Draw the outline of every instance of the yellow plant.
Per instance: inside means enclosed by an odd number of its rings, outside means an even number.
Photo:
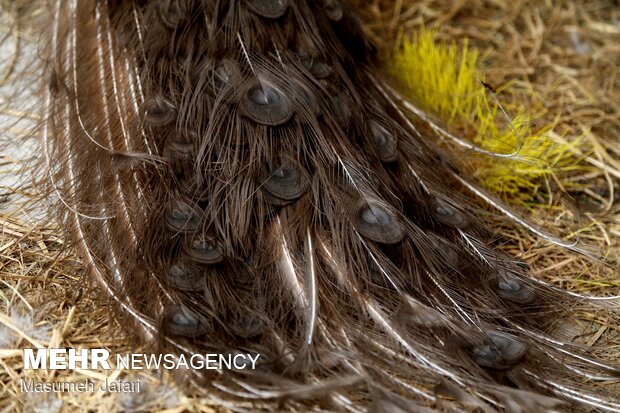
[[[554,173],[584,168],[573,149],[575,145],[581,145],[578,140],[570,144],[553,138],[555,121],[540,127],[533,127],[533,121],[541,118],[545,113],[539,106],[526,111],[524,104],[504,102],[492,87],[483,82],[483,74],[479,67],[480,52],[469,45],[466,38],[460,48],[454,43],[448,44],[436,41],[436,31],[423,28],[410,38],[402,37],[392,58],[391,71],[401,83],[406,94],[421,108],[447,125],[451,130],[485,150],[504,155],[499,157],[475,157],[476,175],[485,186],[510,202],[523,205],[531,205],[536,195],[546,192],[546,180]],[[510,91],[507,84],[501,92]],[[511,112],[519,114],[510,119]]]

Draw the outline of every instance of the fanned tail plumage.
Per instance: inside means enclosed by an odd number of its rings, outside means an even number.
[[[531,280],[516,260],[496,250],[468,190],[477,190],[428,139],[419,134],[400,110],[402,102],[382,85],[380,66],[351,7],[337,0],[153,1],[55,0],[47,66],[48,80],[43,138],[50,185],[58,197],[58,210],[76,247],[98,283],[141,343],[156,343],[155,350],[188,353],[260,353],[257,371],[192,372],[188,378],[233,409],[235,401],[284,401],[355,412],[367,409],[376,412],[425,411],[459,405],[484,411],[537,412],[570,406],[620,412],[620,405],[611,388],[597,383],[617,379],[620,369],[606,365],[587,349],[553,338],[558,325],[572,310],[592,308],[594,303]]]

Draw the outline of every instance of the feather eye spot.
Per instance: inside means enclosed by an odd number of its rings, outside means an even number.
[[[310,72],[315,78],[320,79],[324,79],[332,75],[333,69],[330,65],[323,61],[314,58],[307,52],[303,49],[298,49],[295,54],[299,60],[302,66]]]
[[[280,17],[284,15],[287,10],[288,6],[288,0],[247,0],[246,3],[249,8],[257,14],[261,16],[266,18],[275,19]]]
[[[488,334],[488,342],[484,344],[473,347],[472,352],[473,360],[480,366],[500,370],[506,370],[511,368],[522,359],[527,351],[527,346],[521,342],[508,335],[497,332],[492,332]]]
[[[204,264],[215,264],[220,262],[225,258],[221,247],[212,240],[207,238],[201,237],[202,238],[193,239],[186,245],[184,250],[190,259],[196,262]]]
[[[280,90],[273,85],[267,82],[258,82],[249,87],[243,97],[241,103],[242,113],[247,117],[258,123],[274,126],[280,125],[287,122],[293,116],[293,108],[290,101],[286,98]]]
[[[365,237],[377,242],[385,244],[396,244],[403,240],[405,233],[401,223],[398,220],[394,213],[380,203],[374,200],[361,200],[355,208],[356,214],[355,225],[358,231]]]
[[[165,151],[165,155],[168,157],[182,159],[192,159],[194,151],[194,147],[193,143],[187,142],[174,141],[170,141],[166,143]]]
[[[392,162],[396,160],[398,154],[396,140],[393,134],[376,121],[370,121],[370,127],[374,138],[374,142],[377,148],[378,155],[381,160],[385,162]]]
[[[265,89],[261,87],[259,88],[253,88],[250,92],[248,96],[249,98],[254,104],[262,106],[268,106],[277,103],[278,99],[278,95],[274,91],[274,90],[269,88]]]
[[[159,3],[159,14],[162,21],[167,27],[172,28],[176,28],[179,24],[185,17],[185,13],[178,0],[166,0]]]
[[[270,170],[267,178],[262,183],[263,190],[273,197],[279,200],[287,202],[293,201],[301,197],[308,190],[309,182],[306,174],[296,162],[289,158],[282,156],[279,164]]]
[[[172,102],[160,95],[156,95],[145,100],[143,106],[145,115],[144,118],[145,122],[154,126],[163,126],[173,121],[176,116],[176,110]]]
[[[329,19],[336,22],[341,20],[344,14],[343,9],[338,0],[326,0],[324,4],[323,8],[326,14]]]
[[[465,215],[460,212],[455,208],[444,200],[438,198],[434,198],[430,203],[431,211],[434,217],[440,222],[455,228],[462,228],[466,227],[469,223]]]
[[[389,214],[385,210],[372,206],[369,208],[364,210],[361,216],[364,222],[371,225],[386,225],[389,221]]]
[[[200,336],[204,334],[208,331],[208,326],[204,321],[200,319],[198,315],[181,305],[172,305],[165,310],[164,322],[166,330],[173,335],[191,338]]]
[[[188,205],[182,203],[178,203],[172,206],[168,211],[165,217],[165,222],[169,229],[180,232],[190,232],[195,231],[199,228],[200,219],[194,210]]]
[[[166,274],[166,278],[169,284],[181,291],[198,291],[202,289],[201,276],[195,269],[181,262],[178,262],[171,265],[168,269]]]
[[[327,63],[313,60],[309,68],[310,73],[316,78],[320,80],[321,79],[325,79],[332,75],[333,70]]]
[[[224,65],[220,65],[214,72],[214,80],[215,84],[218,89],[222,87],[230,82],[230,74],[226,67]]]
[[[307,70],[308,70],[309,72],[312,67],[314,60],[312,57],[305,49],[301,48],[297,48],[295,52],[300,64]]]
[[[245,314],[235,319],[231,325],[231,329],[234,334],[242,338],[252,338],[258,336],[262,334],[263,330],[262,324],[258,318],[253,315],[249,314]]]
[[[212,83],[215,91],[218,92],[225,88],[226,86],[230,85],[235,77],[239,74],[238,69],[235,63],[228,59],[224,59],[218,64],[213,71],[212,76]]]
[[[262,195],[263,199],[269,204],[273,206],[280,207],[284,206],[289,205],[295,201],[294,199],[292,200],[288,200],[280,198],[269,193],[263,190]]]
[[[536,299],[536,295],[532,289],[527,286],[521,281],[516,278],[505,271],[500,271],[497,273],[496,286],[496,292],[499,297],[506,300],[521,304],[532,304]]]

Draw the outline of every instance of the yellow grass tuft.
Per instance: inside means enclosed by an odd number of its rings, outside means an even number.
[[[552,174],[585,169],[577,153],[585,153],[580,139],[570,143],[563,139],[555,139],[558,135],[554,132],[555,122],[537,127],[534,122],[546,114],[540,105],[528,110],[521,104],[502,101],[505,94],[510,95],[510,85],[505,85],[497,91],[483,81],[484,75],[479,68],[480,52],[476,47],[470,47],[466,38],[459,48],[456,43],[437,42],[435,30],[422,28],[410,38],[401,37],[393,57],[392,72],[402,83],[407,94],[423,109],[437,117],[481,148],[504,156],[476,160],[476,175],[484,185],[510,202],[525,206],[531,205],[536,195],[543,195],[549,186],[547,181]],[[519,114],[510,119],[511,112]]]

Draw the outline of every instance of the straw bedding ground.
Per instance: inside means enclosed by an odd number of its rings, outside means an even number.
[[[584,259],[539,241],[525,231],[507,226],[497,227],[498,239],[503,248],[520,257],[531,266],[533,275],[562,287],[585,294],[612,295],[620,291],[620,276],[615,272],[620,254],[620,210],[617,189],[620,173],[620,9],[615,1],[560,1],[486,0],[464,1],[401,0],[359,1],[368,32],[383,53],[389,54],[399,34],[412,32],[421,27],[439,27],[438,39],[461,41],[466,36],[474,46],[487,51],[482,70],[492,85],[512,84],[510,94],[499,99],[521,99],[526,104],[541,103],[547,111],[541,122],[557,121],[557,140],[582,140],[583,160],[590,168],[587,172],[564,176],[551,182],[558,187],[573,182],[581,183],[571,199],[553,198],[548,202],[553,208],[534,208],[532,218],[546,226],[561,227],[565,217],[581,211],[581,239],[598,247],[612,265],[594,264]],[[155,372],[119,376],[143,381],[145,391],[139,395],[104,393],[75,393],[43,396],[23,394],[20,389],[20,377],[30,377],[43,381],[82,381],[89,379],[96,383],[119,378],[118,372],[80,371],[22,373],[21,349],[25,347],[107,347],[114,352],[126,353],[129,349],[118,325],[108,323],[106,307],[98,305],[88,288],[75,288],[84,271],[78,259],[61,253],[63,243],[53,226],[38,218],[45,212],[24,214],[23,202],[28,201],[33,188],[23,179],[18,184],[7,183],[24,164],[7,145],[27,135],[27,126],[10,120],[25,116],[36,122],[36,115],[15,109],[6,95],[0,94],[0,119],[10,127],[2,124],[4,149],[0,151],[1,188],[0,197],[0,413],[16,411],[62,412],[85,411],[101,412],[122,411],[212,412],[226,410],[206,398],[189,398],[178,392],[170,379]],[[5,1],[2,20],[3,35],[21,39],[21,47],[10,47],[9,59],[3,58],[0,82],[8,84],[24,76],[17,63],[26,44],[35,38],[28,29],[28,22],[40,14],[38,7],[21,7],[22,18],[17,26],[6,10],[15,10],[21,3]],[[604,339],[608,359],[620,360],[620,326],[608,324],[602,314],[580,314],[576,331],[585,332],[579,340],[591,344]]]

